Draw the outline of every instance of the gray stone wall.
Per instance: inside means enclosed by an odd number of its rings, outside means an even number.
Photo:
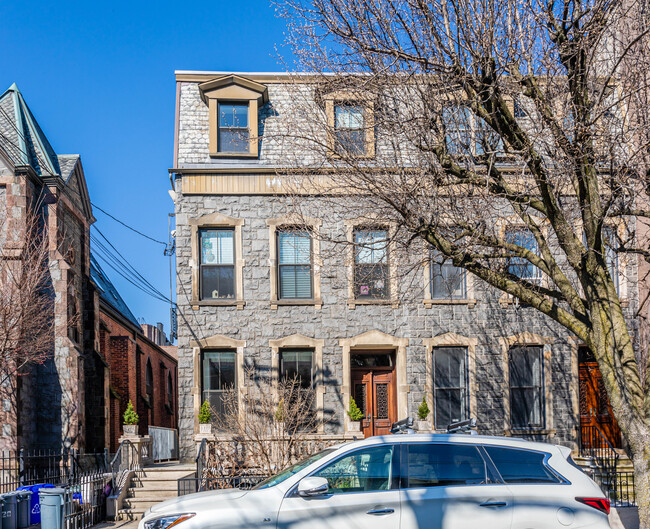
[[[245,359],[267,368],[271,367],[271,349],[268,341],[297,333],[325,341],[324,352],[325,408],[330,415],[327,430],[341,433],[345,407],[341,397],[342,369],[342,350],[338,341],[374,329],[409,340],[407,351],[408,413],[414,416],[425,390],[425,347],[422,340],[450,332],[477,339],[476,358],[477,408],[470,413],[479,419],[479,432],[502,435],[509,422],[504,405],[507,394],[502,338],[525,332],[551,337],[551,379],[543,381],[552,394],[549,413],[555,433],[553,441],[571,445],[575,440],[578,421],[571,395],[577,395],[577,381],[572,373],[571,344],[567,331],[533,309],[511,304],[504,307],[499,303],[500,293],[475,280],[476,305],[435,305],[426,309],[422,301],[422,268],[416,269],[399,277],[400,307],[359,305],[353,310],[348,307],[347,272],[342,256],[327,240],[321,240],[323,264],[321,277],[323,306],[320,310],[312,306],[280,306],[276,309],[270,309],[269,230],[265,220],[286,214],[289,207],[288,198],[262,196],[184,196],[179,192],[176,206],[177,262],[177,286],[179,310],[179,356],[180,430],[183,453],[187,455],[193,451],[194,417],[192,390],[194,371],[190,341],[218,334],[246,341]],[[197,311],[191,308],[191,230],[187,221],[214,212],[243,219],[244,297],[246,304],[243,310],[232,307],[200,306]],[[344,233],[343,218],[323,211],[323,204],[311,198],[314,209],[321,212],[323,237],[336,237]]]

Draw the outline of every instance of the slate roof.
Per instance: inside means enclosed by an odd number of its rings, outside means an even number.
[[[80,157],[77,153],[72,155],[57,155],[58,162],[60,167],[60,174],[64,181],[68,181]]]
[[[0,96],[0,143],[16,166],[31,166],[39,176],[50,176],[61,175],[58,157],[38,124],[17,87],[15,83]]]
[[[90,258],[91,278],[100,290],[100,298],[107,303],[124,317],[140,329],[140,325],[135,317],[115,287],[100,266],[98,262],[91,253]]]

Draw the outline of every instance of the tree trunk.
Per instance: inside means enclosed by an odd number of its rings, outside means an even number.
[[[638,433],[636,433],[628,439],[632,453],[632,458],[634,469],[634,479],[636,499],[638,508],[640,523],[640,529],[650,529],[650,426],[646,424],[644,428],[639,429]]]

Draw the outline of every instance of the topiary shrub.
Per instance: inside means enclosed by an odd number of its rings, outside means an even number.
[[[427,418],[430,412],[430,410],[427,404],[426,399],[424,396],[422,402],[418,408],[417,413],[419,419],[423,421]]]
[[[203,404],[201,405],[198,416],[199,422],[201,424],[210,424],[212,419],[212,411],[208,400],[205,400]]]
[[[137,425],[139,421],[139,416],[135,411],[131,400],[129,400],[125,411],[123,415],[123,424],[128,425]]]
[[[349,417],[352,421],[359,421],[364,418],[364,414],[358,406],[353,398],[351,396],[350,400],[349,409],[347,413]]]

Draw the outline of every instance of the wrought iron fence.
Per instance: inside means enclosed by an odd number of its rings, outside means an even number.
[[[108,490],[107,485],[110,479],[110,474],[102,472],[97,472],[80,475],[74,484],[67,486],[64,498],[65,529],[86,529],[106,519],[106,501]]]
[[[604,472],[611,473],[616,471],[616,467],[619,456],[611,443],[599,428],[593,425],[580,425],[580,456],[591,458]]]
[[[76,450],[72,449],[59,451],[49,450],[40,450],[30,451],[26,450],[14,451],[4,450],[0,452],[0,493],[8,492],[23,486],[45,483],[63,486],[67,486],[73,483],[81,476],[88,473],[106,472],[108,465],[108,452],[86,454]]]
[[[629,507],[637,505],[634,483],[634,473],[629,471],[601,472],[595,469],[589,473],[592,478],[601,488],[603,492],[610,501],[612,507]]]
[[[207,490],[227,489],[231,488],[250,489],[258,484],[268,478],[268,476],[239,476],[235,477],[205,477],[201,478],[195,477],[186,477],[178,479],[177,486],[178,496],[181,496]]]

